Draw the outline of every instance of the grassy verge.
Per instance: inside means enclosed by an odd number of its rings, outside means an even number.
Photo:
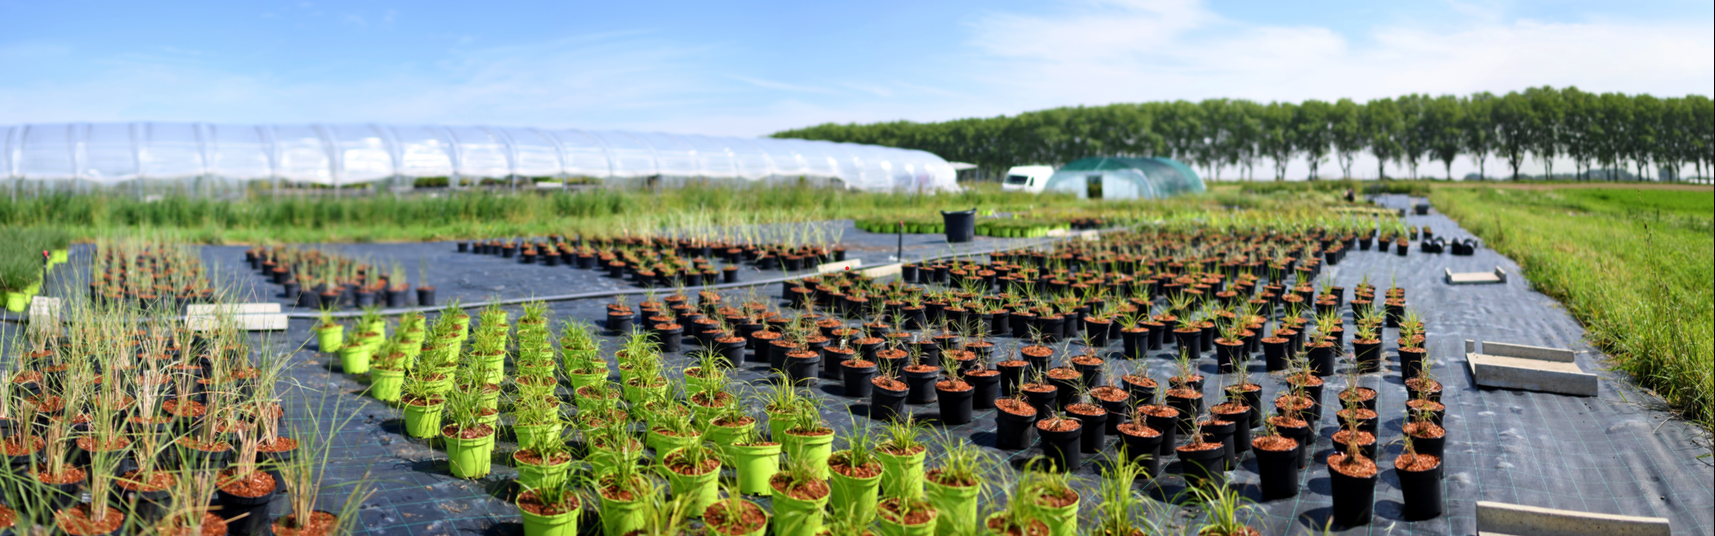
[[[1710,281],[1715,281],[1715,239],[1710,222],[1715,216],[1715,197],[1657,190],[1527,190],[1496,188],[1435,188],[1432,195],[1433,204],[1500,252],[1518,261],[1536,288],[1561,301],[1586,328],[1589,340],[1614,358],[1612,365],[1656,392],[1688,418],[1709,429],[1715,422],[1715,406],[1710,399],[1715,390],[1715,302]]]
[[[60,195],[0,200],[0,226],[56,225],[84,238],[150,229],[168,233],[183,241],[204,243],[421,241],[479,237],[537,236],[548,234],[611,234],[668,227],[704,226],[861,217],[939,217],[935,211],[977,208],[984,211],[1019,212],[1042,218],[1103,217],[1123,221],[1170,206],[1176,210],[1218,205],[1217,196],[1167,202],[1086,201],[1067,195],[1002,192],[995,187],[976,187],[957,194],[923,195],[854,192],[807,186],[737,187],[692,187],[653,192],[617,189],[597,189],[578,192],[507,194],[466,192],[440,196],[284,197],[258,196],[232,201],[171,197],[151,202],[120,195]]]

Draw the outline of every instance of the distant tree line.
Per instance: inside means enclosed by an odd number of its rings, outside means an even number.
[[[1452,162],[1462,154],[1474,162],[1483,177],[1490,159],[1506,166],[1515,181],[1528,157],[1540,160],[1551,177],[1555,157],[1571,159],[1576,176],[1588,180],[1592,169],[1636,169],[1636,176],[1647,177],[1652,166],[1666,167],[1677,181],[1680,167],[1693,165],[1696,176],[1707,177],[1712,161],[1712,130],[1715,120],[1709,96],[1661,97],[1540,87],[1498,96],[1485,92],[1462,97],[1414,95],[1358,102],[1351,100],[1260,103],[1241,99],[1130,103],[1091,107],[1066,107],[1005,116],[926,123],[903,121],[868,124],[826,124],[774,133],[773,137],[863,143],[928,151],[950,160],[974,163],[990,174],[1018,164],[1062,164],[1088,156],[1166,156],[1200,167],[1208,177],[1219,177],[1223,169],[1235,169],[1251,179],[1262,162],[1272,166],[1274,180],[1284,180],[1287,164],[1294,159],[1306,159],[1313,180],[1331,157],[1342,177],[1350,177],[1358,154],[1367,152],[1377,159],[1377,176],[1385,178],[1386,163],[1402,164],[1417,179],[1419,166],[1439,162],[1450,179]]]

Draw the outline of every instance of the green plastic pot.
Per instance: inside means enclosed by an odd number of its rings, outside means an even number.
[[[444,408],[443,402],[430,405],[405,404],[404,416],[407,434],[414,438],[425,439],[435,437],[440,434],[442,412]]]
[[[733,445],[732,448],[740,493],[749,495],[770,496],[773,491],[767,480],[779,471],[781,444],[771,445]]]
[[[767,531],[770,523],[766,522],[754,530],[749,532],[739,534],[733,536],[763,536]],[[768,512],[760,508],[756,503],[749,501],[743,501],[762,511],[765,518],[768,518]],[[710,509],[718,507],[722,507],[725,505],[713,505],[705,509],[702,514],[704,518],[707,518]],[[727,534],[711,528],[708,532],[719,535]]]
[[[923,495],[924,487],[925,459],[927,450],[926,448],[912,455],[895,455],[879,449],[875,452],[881,463],[883,470],[882,478],[884,494],[890,497],[918,497]]]
[[[791,423],[787,414],[779,414],[765,410],[768,420],[769,439],[778,442],[783,442],[785,435],[785,430],[789,427]]]
[[[339,351],[342,369],[345,374],[363,374],[368,372],[372,349],[365,345],[344,346]]]
[[[490,390],[484,389],[482,396],[479,399],[479,407],[489,409],[498,409],[499,405],[500,389]]]
[[[619,455],[614,449],[601,449],[592,449],[585,457],[585,461],[591,465],[592,473],[598,475],[608,473],[619,461]],[[643,446],[632,438],[633,449],[641,448]]]
[[[7,310],[16,313],[21,313],[26,311],[30,300],[30,296],[22,292],[7,291],[5,294],[5,306]]]
[[[829,477],[828,460],[832,452],[832,444],[835,434],[829,433],[818,435],[800,435],[787,431],[782,442],[785,453],[793,463],[807,462],[816,478],[825,480]]]
[[[1046,506],[1041,507],[1042,520],[1048,527],[1050,531],[1050,536],[1076,536],[1078,523],[1077,516],[1081,501],[1081,496],[1078,501],[1062,507],[1054,508]]]
[[[343,341],[344,325],[336,325],[329,327],[317,328],[314,330],[318,339],[318,344],[321,352],[330,353],[336,352],[341,349]]]
[[[51,251],[50,258],[51,262],[56,263],[64,263],[68,261],[69,255],[69,249],[55,249]]]
[[[599,497],[600,513],[605,535],[616,536],[625,535],[637,530],[643,529],[647,520],[647,511],[643,508],[644,504],[643,500],[622,501],[608,498],[605,494],[597,493]]]
[[[573,460],[569,459],[563,462],[547,465],[530,464],[518,460],[516,453],[514,453],[514,464],[518,471],[517,481],[523,489],[527,490],[565,482]]]
[[[377,334],[378,338],[385,339],[386,335],[386,323],[384,319],[379,319],[369,322],[360,322],[360,331],[367,333],[372,332]]]
[[[378,369],[373,370],[371,377],[372,381],[370,388],[371,395],[377,399],[386,402],[397,402],[401,396],[404,374],[403,370]]]
[[[879,499],[879,495],[882,478],[880,474],[867,478],[850,477],[836,471],[830,471],[829,483],[831,490],[829,501],[831,511],[837,516],[844,516],[859,512],[873,512]]]
[[[606,382],[607,378],[607,371],[593,373],[579,374],[568,373],[566,376],[574,392],[577,388],[589,386],[599,386]]]
[[[770,522],[773,526],[773,535],[778,536],[814,536],[824,531],[825,519],[824,510],[829,501],[829,495],[818,499],[806,500],[798,499],[783,493],[772,494],[774,516]]]
[[[405,356],[402,362],[402,366],[407,369],[414,368],[418,358],[422,352],[422,342],[420,339],[414,342],[410,341],[403,341],[399,347],[402,354]]]
[[[487,374],[486,376],[488,383],[500,383],[505,377],[505,353],[492,356],[483,356],[484,364]]]
[[[543,516],[532,513],[519,507],[525,536],[578,536],[579,532],[578,527],[581,508],[574,508],[565,513],[551,516]]]
[[[452,371],[438,372],[442,375],[441,379],[429,381],[425,382],[425,386],[428,391],[434,394],[445,395],[451,392],[453,386]]]
[[[674,497],[691,497],[691,502],[688,512],[699,512],[719,500],[719,491],[718,482],[721,471],[717,468],[702,474],[690,475],[684,475],[670,469],[665,472]],[[664,459],[676,452],[682,452],[683,448],[675,448],[662,457]]]
[[[956,532],[956,527],[971,526],[977,522],[978,498],[981,486],[970,486],[960,487],[943,485],[931,479],[924,480],[926,498],[939,512],[936,531],[937,536],[949,536]]]
[[[690,437],[673,436],[661,433],[658,429],[651,428],[645,436],[645,445],[658,453],[665,453],[685,447],[689,446],[697,442],[699,438],[694,436]]]
[[[526,424],[513,426],[513,431],[519,445],[531,445],[540,438],[557,439],[563,436],[564,423],[555,422],[548,424]]]
[[[881,536],[931,536],[936,534],[936,528],[939,515],[937,514],[928,521],[917,525],[907,525],[892,521],[881,515],[876,515],[876,535]]]
[[[735,465],[733,444],[737,437],[754,429],[755,423],[751,422],[744,425],[734,427],[710,425],[705,432],[705,438],[716,445],[720,451],[723,464]]]
[[[464,479],[482,478],[489,474],[491,467],[491,459],[495,441],[493,429],[486,435],[478,438],[468,439],[442,434],[446,447],[451,472],[454,477]]]

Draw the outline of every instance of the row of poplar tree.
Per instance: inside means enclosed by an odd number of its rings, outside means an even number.
[[[871,144],[923,150],[949,160],[973,163],[991,175],[1015,165],[1062,164],[1088,156],[1166,156],[1201,167],[1206,177],[1219,177],[1225,169],[1253,178],[1258,164],[1271,164],[1275,180],[1284,180],[1287,163],[1297,158],[1308,162],[1312,179],[1331,158],[1343,177],[1354,177],[1352,168],[1360,152],[1377,158],[1376,176],[1386,178],[1385,164],[1397,163],[1417,179],[1419,166],[1439,162],[1450,179],[1452,163],[1459,155],[1471,159],[1483,177],[1490,159],[1509,168],[1514,180],[1529,157],[1540,160],[1551,177],[1555,158],[1571,160],[1577,178],[1624,176],[1612,170],[1636,169],[1635,176],[1648,177],[1653,165],[1667,170],[1669,180],[1679,180],[1682,168],[1691,167],[1696,177],[1708,177],[1715,124],[1710,97],[1697,95],[1668,98],[1540,87],[1498,96],[1487,92],[1464,96],[1411,95],[1360,102],[1351,100],[1260,103],[1235,99],[1133,103],[1059,108],[1006,116],[925,123],[902,121],[867,124],[826,124],[775,133],[773,137]]]

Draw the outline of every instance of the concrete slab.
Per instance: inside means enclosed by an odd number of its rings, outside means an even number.
[[[282,331],[288,328],[288,316],[282,313],[280,303],[244,303],[242,304],[195,304],[187,306],[186,322],[188,327],[195,331],[209,331],[218,327],[221,321],[229,319],[237,324],[240,329],[247,331]]]
[[[1540,536],[1669,536],[1672,532],[1668,518],[1642,517],[1561,510],[1479,500],[1476,507],[1476,523],[1479,535]]]
[[[1475,384],[1480,386],[1510,389],[1518,389],[1581,396],[1598,396],[1598,377],[1584,372],[1573,363],[1524,358],[1468,353],[1466,357]]]
[[[818,265],[817,270],[819,274],[825,274],[834,272],[849,271],[862,266],[862,259],[847,259],[849,260]]]
[[[61,298],[33,296],[28,308],[28,321],[33,324],[40,323],[49,324],[59,322],[61,307]]]
[[[1481,353],[1494,356],[1513,357],[1568,363],[1574,363],[1574,352],[1566,349],[1483,341]]]
[[[1504,284],[1507,280],[1507,274],[1505,270],[1497,266],[1493,272],[1486,273],[1482,272],[1473,272],[1455,273],[1448,269],[1444,269],[1444,279],[1447,284],[1452,285],[1485,284]]]

